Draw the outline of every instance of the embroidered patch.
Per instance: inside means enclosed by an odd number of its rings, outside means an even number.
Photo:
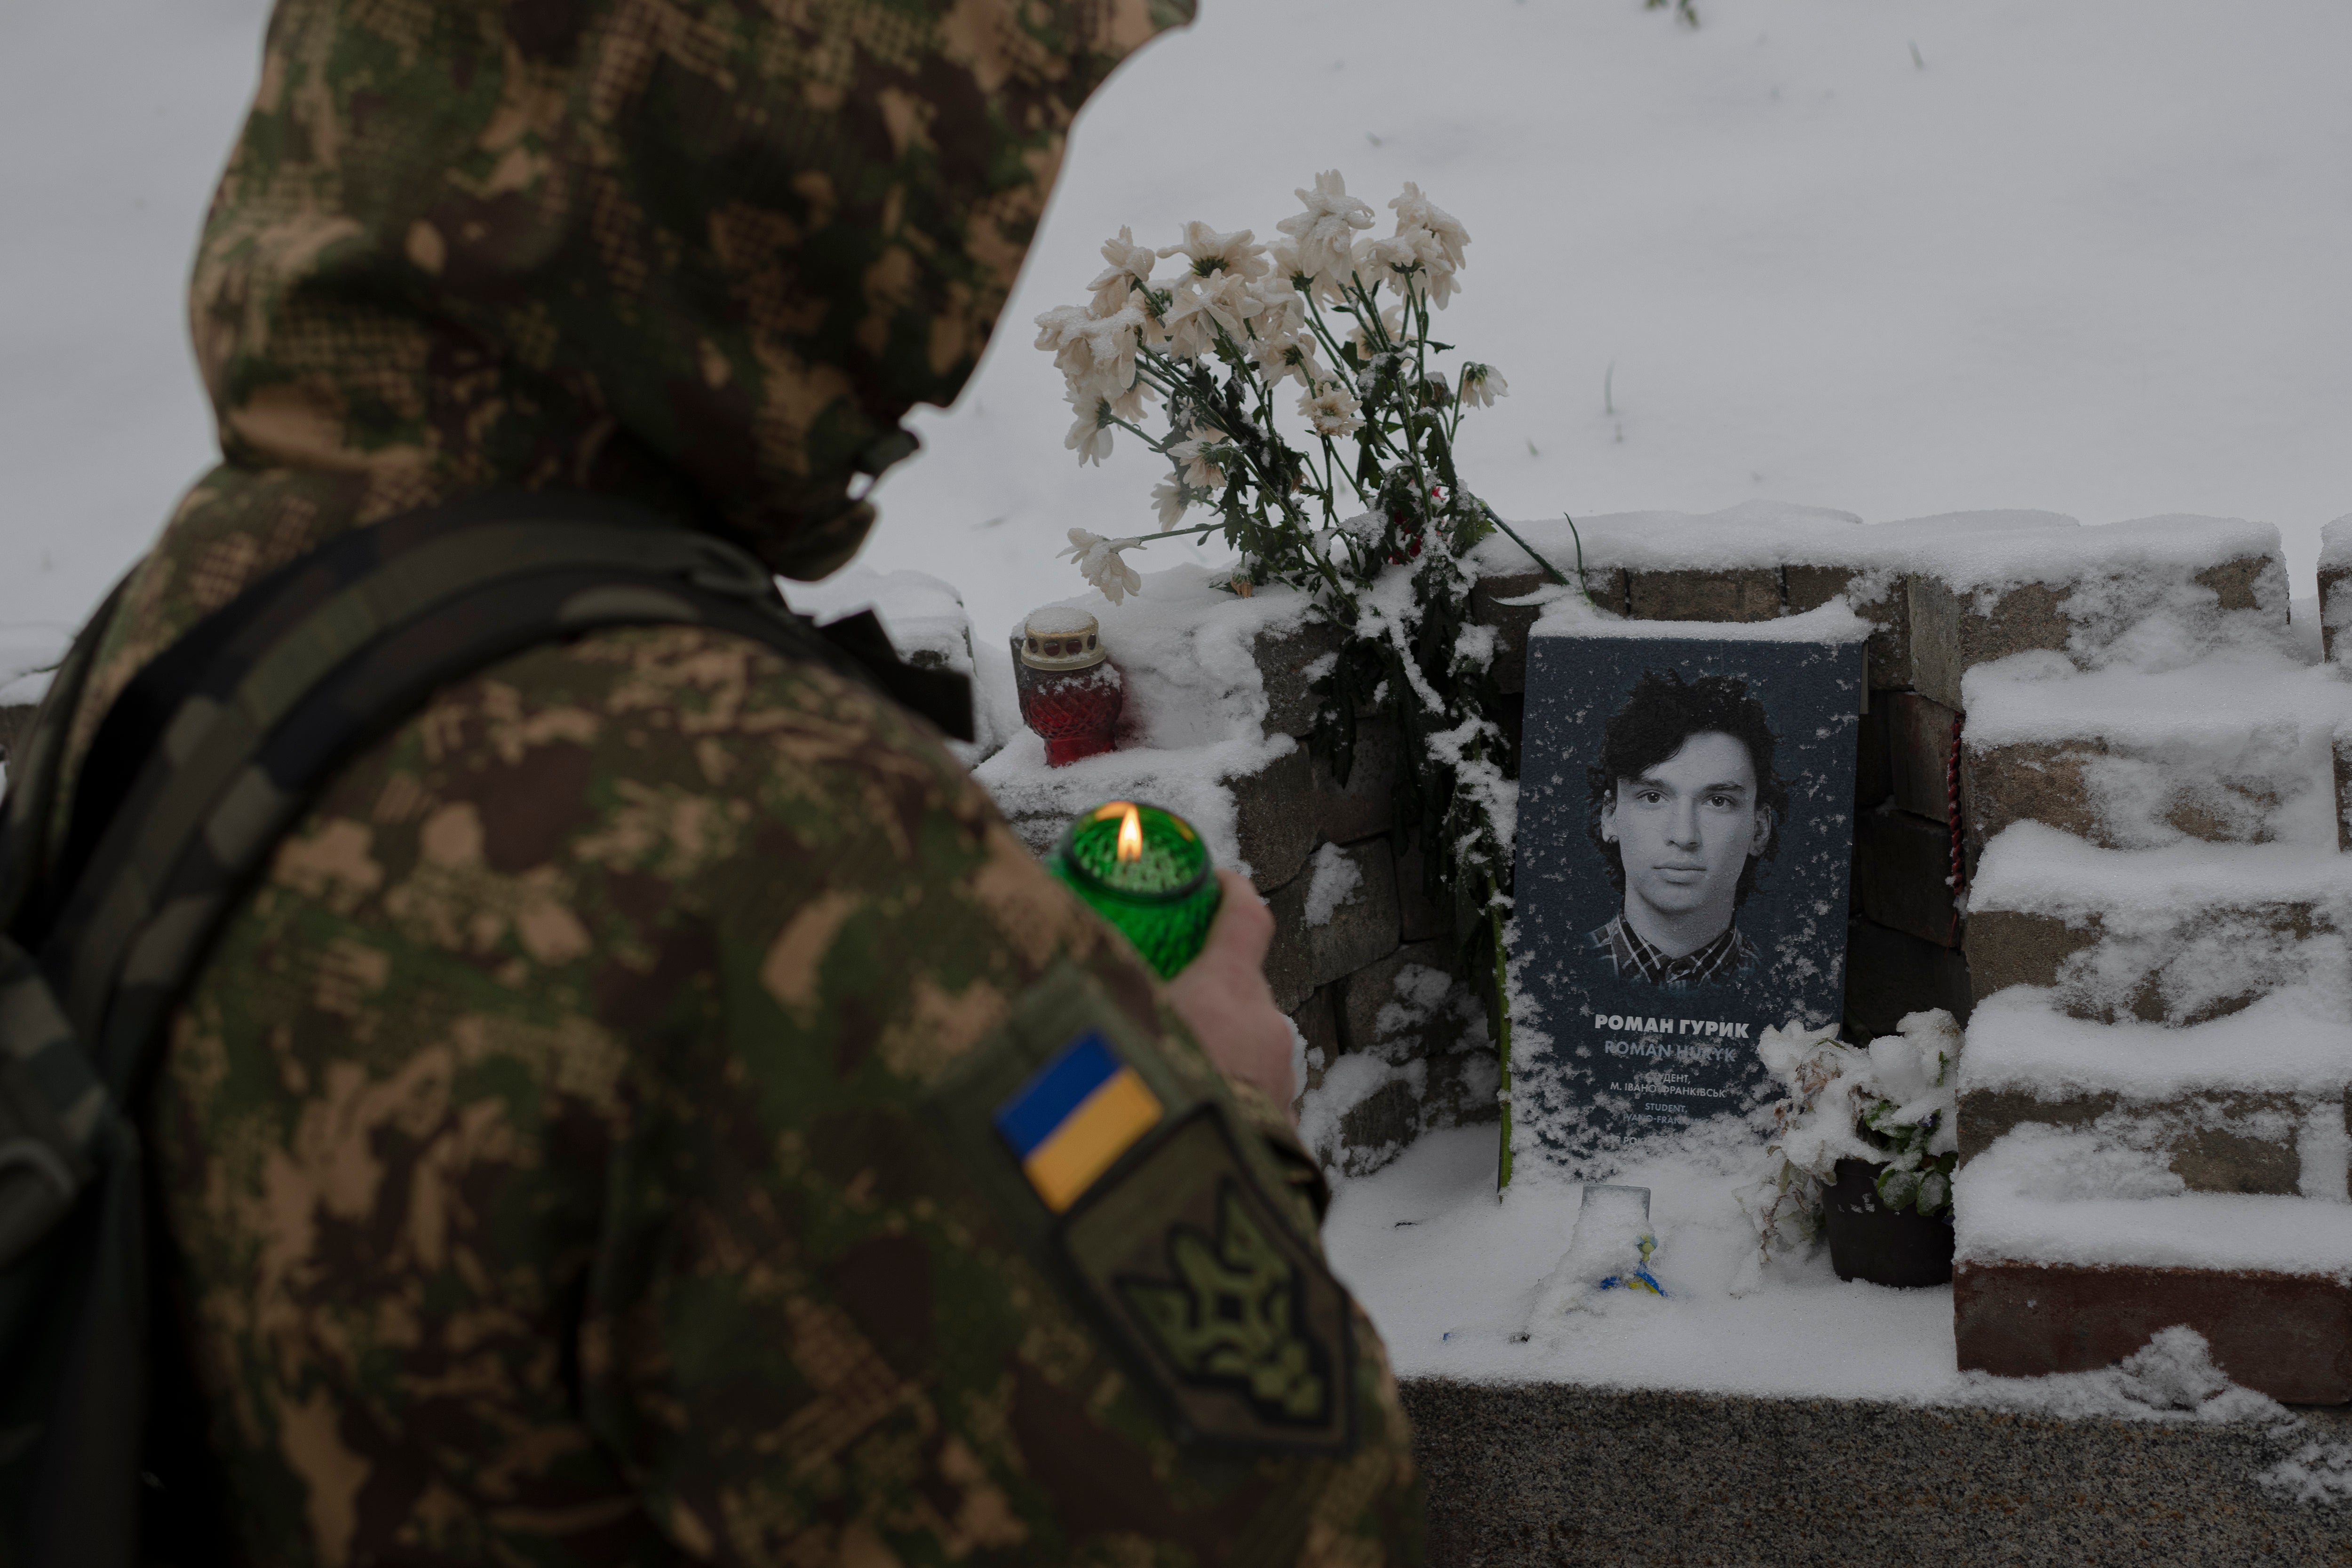
[[[1088,1193],[1064,1224],[1064,1249],[1100,1306],[1123,1333],[1192,1436],[1258,1448],[1345,1451],[1352,1443],[1351,1354],[1346,1292],[1254,1184],[1219,1115],[1208,1107],[1181,1122],[1114,1180]]]
[[[1118,1061],[1099,1032],[1090,1030],[1060,1051],[997,1109],[992,1119],[999,1134],[1021,1163],[1024,1174],[1050,1211],[1062,1213],[1147,1132],[1161,1120],[1162,1106],[1134,1070]]]

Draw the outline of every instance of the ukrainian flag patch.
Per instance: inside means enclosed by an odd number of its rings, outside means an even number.
[[[1069,1044],[999,1107],[992,1117],[996,1127],[1048,1209],[1060,1214],[1163,1116],[1162,1106],[1133,1069],[1119,1061],[1098,1032],[1091,1030]]]

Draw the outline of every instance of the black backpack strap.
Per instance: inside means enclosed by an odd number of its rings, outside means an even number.
[[[136,1541],[100,1522],[137,1516],[150,1323],[147,1201],[133,1122],[171,1009],[265,856],[338,763],[411,715],[433,690],[518,652],[606,625],[691,623],[735,632],[921,702],[969,737],[969,689],[960,677],[908,668],[867,644],[861,662],[784,606],[765,567],[733,547],[597,497],[483,496],[349,534],[252,586],[148,665],[110,708],[80,772],[68,831],[43,898],[25,900],[12,925],[20,936],[41,934],[37,967],[16,946],[0,951],[0,1038],[45,1044],[82,1076],[37,1085],[30,1140],[85,1194],[69,1223],[28,1208],[15,1230],[0,1210],[0,1430],[35,1410],[39,1450],[21,1468],[0,1448],[0,1504],[26,1563],[129,1563]],[[39,1354],[38,1390],[5,1388]],[[879,635],[878,624],[851,624],[846,641]],[[58,1111],[75,1094],[76,1126]]]

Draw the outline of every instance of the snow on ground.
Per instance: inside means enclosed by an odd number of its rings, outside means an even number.
[[[1333,1266],[1379,1324],[1398,1375],[1487,1381],[1545,1381],[1765,1395],[1934,1401],[1961,1398],[1968,1385],[1957,1369],[1950,1288],[1902,1290],[1837,1280],[1825,1256],[1774,1263],[1745,1296],[1728,1294],[1742,1262],[1756,1251],[1755,1233],[1734,1200],[1735,1185],[1757,1154],[1751,1143],[1706,1145],[1647,1158],[1614,1176],[1613,1184],[1650,1187],[1652,1228],[1660,1246],[1650,1266],[1669,1295],[1604,1291],[1595,1310],[1569,1315],[1567,1327],[1521,1341],[1541,1282],[1566,1252],[1580,1205],[1580,1187],[1538,1167],[1523,1173],[1499,1202],[1494,1195],[1497,1131],[1488,1124],[1428,1134],[1378,1174],[1340,1183],[1324,1232]]]
[[[2352,10],[2314,0],[2250,9],[2159,0],[1946,6],[1925,0],[1703,0],[1696,31],[1632,0],[1459,0],[1439,11],[1402,0],[1202,0],[1202,20],[1123,68],[1080,122],[1064,180],[995,349],[957,409],[919,420],[929,452],[884,482],[884,522],[863,564],[917,568],[956,583],[983,632],[1080,585],[1051,555],[1073,525],[1113,534],[1147,529],[1153,465],[1125,437],[1106,468],[1080,471],[1064,447],[1059,381],[1025,323],[1079,292],[1120,223],[1161,244],[1190,216],[1265,233],[1317,170],[1336,166],[1377,203],[1409,178],[1465,221],[1475,243],[1444,334],[1509,377],[1511,397],[1470,421],[1465,472],[1507,517],[1666,507],[1706,513],[1757,497],[1812,504],[1881,520],[1976,507],[2050,507],[2093,523],[2182,510],[2276,523],[2305,595],[2322,523],[2352,509],[2352,297],[2338,277],[2352,244],[2352,97],[2340,89]],[[186,350],[181,291],[200,213],[255,76],[262,0],[94,0],[0,9],[0,680],[47,654],[141,549],[209,454],[209,423]],[[1137,561],[1154,570],[1216,553],[1165,545]]]
[[[1429,1134],[1375,1175],[1338,1181],[1324,1235],[1330,1263],[1379,1326],[1397,1375],[1486,1382],[1543,1382],[1804,1398],[1854,1398],[1988,1408],[2069,1419],[2263,1423],[2280,1438],[2303,1435],[2289,1411],[2261,1394],[2230,1383],[2193,1330],[2170,1327],[2119,1366],[2028,1379],[1958,1371],[1949,1288],[1898,1289],[1836,1279],[1824,1249],[1776,1260],[1750,1283],[1738,1278],[1757,1242],[1732,1194],[1756,1151],[1720,1127],[1657,1151],[1612,1177],[1612,1185],[1649,1187],[1651,1228],[1659,1244],[1649,1266],[1667,1295],[1617,1290],[1587,1295],[1588,1307],[1528,1332],[1540,1285],[1568,1250],[1581,1201],[1580,1186],[1538,1169],[1519,1175],[1499,1200],[1495,1191],[1497,1128],[1486,1124]],[[2352,1445],[2314,1437],[2263,1478],[2265,1484],[2309,1501],[2352,1498]]]

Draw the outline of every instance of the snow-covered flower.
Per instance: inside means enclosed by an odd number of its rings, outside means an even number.
[[[1078,414],[1066,438],[1065,446],[1076,452],[1081,465],[1092,463],[1097,465],[1112,451],[1111,420],[1108,402],[1098,395],[1090,396],[1075,392],[1071,395],[1072,405]]]
[[[1220,330],[1237,343],[1247,340],[1247,323],[1262,312],[1266,302],[1255,290],[1252,280],[1239,274],[1220,272],[1205,277],[1188,277],[1179,281],[1165,319],[1171,339],[1170,353],[1176,358],[1195,358],[1213,350]]]
[[[1435,253],[1424,259],[1443,259],[1450,267],[1458,268],[1465,265],[1465,249],[1471,239],[1459,221],[1428,201],[1414,183],[1407,181],[1401,194],[1387,204],[1397,213],[1397,233],[1402,235],[1412,230],[1427,235]]]
[[[1298,403],[1299,412],[1307,417],[1318,436],[1346,435],[1362,428],[1365,422],[1360,416],[1360,404],[1354,395],[1342,387],[1335,385],[1321,392],[1310,392],[1301,397]]]
[[[1179,464],[1182,483],[1195,491],[1211,492],[1225,487],[1226,476],[1219,462],[1222,453],[1216,444],[1223,433],[1195,426],[1188,438],[1169,447],[1168,455]]]
[[[1490,407],[1497,397],[1507,396],[1509,389],[1504,377],[1491,365],[1473,362],[1464,366],[1461,371],[1460,401],[1466,405]]]
[[[1469,237],[1460,222],[1427,200],[1415,184],[1407,182],[1402,193],[1388,204],[1397,213],[1396,234],[1368,247],[1360,247],[1360,262],[1365,261],[1400,277],[1411,269],[1419,271],[1433,306],[1443,308],[1458,290],[1454,273],[1463,266]]]
[[[1318,172],[1312,191],[1298,188],[1295,193],[1305,210],[1277,224],[1276,230],[1292,237],[1296,246],[1279,258],[1286,267],[1286,277],[1294,273],[1318,279],[1341,277],[1350,267],[1355,232],[1371,227],[1375,215],[1368,204],[1348,193],[1339,170]]]
[[[1136,354],[1147,319],[1140,308],[1129,302],[1108,315],[1098,315],[1085,307],[1061,307],[1043,313],[1036,319],[1040,330],[1036,347],[1056,352],[1056,362],[1074,393],[1093,392],[1110,397],[1124,392],[1136,380]]]
[[[1265,341],[1254,347],[1254,356],[1269,386],[1278,385],[1286,379],[1295,378],[1311,392],[1318,384],[1330,382],[1334,376],[1317,361],[1312,341],[1295,337],[1286,342]]]
[[[1086,367],[1078,343],[1085,323],[1092,319],[1092,313],[1083,306],[1062,306],[1046,310],[1034,319],[1039,332],[1034,343],[1037,350],[1055,353],[1057,366],[1067,378],[1085,371]]]
[[[1221,234],[1197,219],[1184,225],[1184,238],[1176,245],[1158,250],[1157,256],[1163,259],[1181,254],[1186,256],[1192,276],[1205,278],[1219,271],[1252,280],[1266,276],[1271,267],[1264,246],[1255,244],[1251,229]]]
[[[1152,490],[1152,499],[1162,532],[1176,527],[1194,498],[1194,492],[1177,478],[1172,477],[1160,481]]]
[[[1100,251],[1109,267],[1088,286],[1093,292],[1093,309],[1097,315],[1109,316],[1127,303],[1130,290],[1148,287],[1160,254],[1151,247],[1134,243],[1130,227],[1123,226],[1117,237],[1106,242]]]
[[[1083,577],[1114,604],[1119,603],[1128,592],[1140,592],[1140,575],[1118,554],[1122,549],[1139,546],[1144,541],[1138,537],[1111,539],[1077,528],[1066,530],[1070,547],[1057,553],[1057,558],[1068,558],[1076,563]]]

